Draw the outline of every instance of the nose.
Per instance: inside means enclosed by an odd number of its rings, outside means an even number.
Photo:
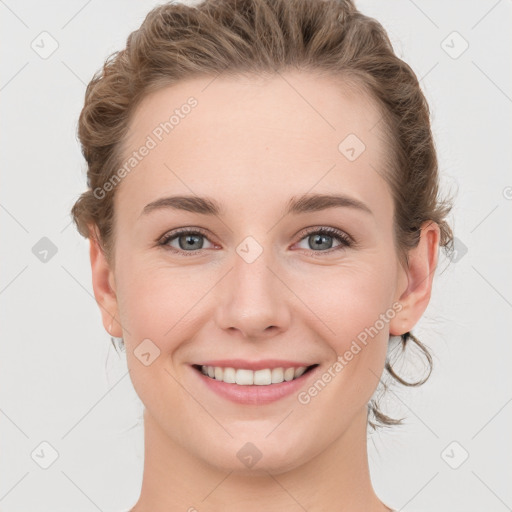
[[[278,271],[272,268],[273,262],[268,255],[269,251],[265,251],[254,261],[248,262],[235,253],[233,267],[220,284],[217,290],[216,300],[218,301],[215,316],[217,324],[221,329],[235,333],[246,340],[255,341],[269,338],[287,330],[290,322],[289,298],[293,295],[284,283]]]

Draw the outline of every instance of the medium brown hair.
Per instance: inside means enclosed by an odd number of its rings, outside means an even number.
[[[244,73],[271,76],[289,68],[341,78],[348,85],[355,84],[377,104],[381,114],[381,130],[388,143],[385,178],[390,187],[394,203],[394,237],[401,265],[407,265],[407,251],[419,244],[421,223],[428,221],[438,223],[440,230],[440,244],[450,256],[453,250],[453,234],[445,218],[451,209],[451,201],[440,199],[437,156],[431,131],[429,108],[416,76],[410,66],[396,56],[386,32],[378,21],[359,12],[351,0],[206,0],[193,6],[176,3],[164,4],[150,11],[139,29],[128,36],[126,48],[111,55],[87,86],[84,106],[80,116],[78,133],[87,166],[87,191],[80,196],[72,208],[72,214],[80,234],[97,240],[109,261],[113,263],[114,237],[114,187],[100,199],[93,193],[111,179],[122,164],[123,146],[130,120],[136,107],[147,94],[185,79],[203,76],[238,76]],[[395,373],[388,357],[385,368],[393,379],[407,386],[420,385],[428,379],[432,370],[432,359],[428,349],[409,332],[401,336],[402,352],[411,341],[418,347],[429,365],[428,377],[415,382],[408,382]],[[376,399],[368,403],[369,424],[374,428],[402,423],[380,412]]]

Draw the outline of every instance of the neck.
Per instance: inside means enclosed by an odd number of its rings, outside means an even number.
[[[250,473],[216,468],[192,455],[163,432],[146,409],[144,413],[144,430],[145,450],[143,480],[140,497],[132,512],[172,512],[177,511],[200,512],[228,512],[293,511],[302,509],[311,512],[390,512],[389,508],[380,501],[372,488],[368,465],[366,432],[367,418],[365,408],[355,419],[348,430],[317,456],[287,471],[271,473],[265,470],[252,469]]]

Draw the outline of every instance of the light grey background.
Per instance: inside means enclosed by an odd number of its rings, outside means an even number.
[[[101,324],[99,310],[93,298],[87,242],[79,236],[70,221],[69,209],[85,187],[85,167],[76,138],[76,126],[87,82],[111,52],[122,48],[128,35],[156,3],[148,0],[82,0],[49,2],[0,0],[1,51],[1,177],[0,196],[1,250],[0,299],[2,334],[0,348],[0,504],[1,512],[119,511],[130,508],[139,495],[142,473],[143,439],[137,420],[142,408],[129,380],[123,360],[117,357]],[[372,436],[368,444],[372,478],[377,493],[386,504],[410,512],[471,512],[512,510],[512,404],[511,367],[512,249],[510,222],[512,206],[511,140],[512,110],[511,36],[512,0],[458,1],[367,0],[356,2],[361,10],[383,22],[399,55],[416,70],[431,106],[444,192],[456,193],[456,206],[450,218],[457,238],[458,255],[452,263],[441,255],[430,306],[414,331],[434,354],[435,370],[429,382],[419,389],[396,389],[388,395],[388,413],[408,415],[406,426]],[[43,236],[51,240],[58,252],[42,263],[32,250]],[[59,45],[52,55],[43,59],[30,45],[51,49],[52,39],[39,35],[46,30]],[[50,461],[52,449],[41,442],[48,442],[59,456],[47,470],[39,466]],[[465,39],[470,46],[460,56]]]

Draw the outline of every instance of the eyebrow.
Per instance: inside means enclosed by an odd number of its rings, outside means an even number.
[[[326,194],[304,194],[304,195],[292,197],[288,202],[284,215],[309,213],[337,207],[349,207],[373,215],[373,213],[367,205],[358,199],[346,195]],[[146,205],[140,215],[146,215],[156,210],[169,209],[182,210],[200,214],[218,216],[223,213],[221,206],[214,200],[207,197],[191,196],[171,196],[158,199]]]

